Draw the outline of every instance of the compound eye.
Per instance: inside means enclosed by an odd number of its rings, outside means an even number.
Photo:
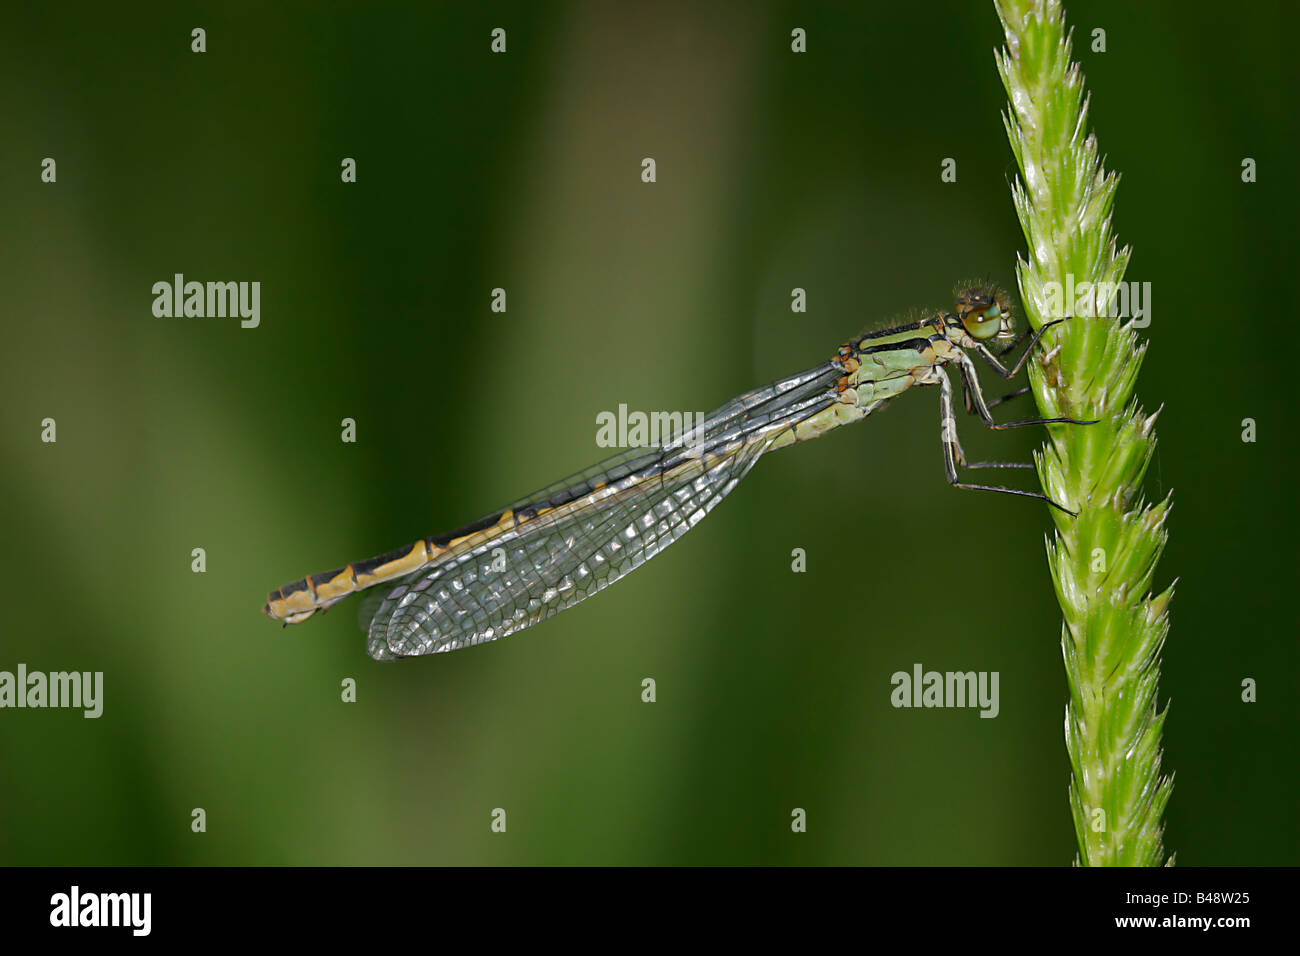
[[[964,289],[959,294],[956,301],[956,312],[962,326],[970,336],[978,340],[987,340],[1000,336],[1006,337],[1012,334],[1012,311],[999,290],[977,286]]]
[[[1002,327],[1002,315],[997,306],[993,304],[987,311],[981,312],[972,311],[966,314],[962,320],[963,326],[972,337],[982,340],[991,338],[998,334]]]

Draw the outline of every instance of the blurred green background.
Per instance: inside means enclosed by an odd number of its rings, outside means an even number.
[[[1045,508],[1016,498],[955,492],[943,483],[934,394],[912,394],[865,424],[767,458],[702,528],[601,597],[512,639],[442,657],[379,665],[367,659],[351,607],[282,631],[258,612],[270,587],[456,526],[596,460],[595,413],[612,408],[706,410],[747,388],[823,360],[847,337],[915,307],[944,307],[956,280],[988,274],[1010,284],[1021,238],[1007,189],[1015,168],[998,115],[1004,99],[991,54],[1001,35],[989,3],[453,4],[44,6],[9,9],[0,42],[5,148],[0,154],[0,430],[5,604],[0,669],[103,670],[107,703],[98,721],[74,711],[0,710],[0,861],[12,864],[727,863],[1066,864],[1076,853],[1066,796],[1060,621],[1043,557]],[[1077,43],[1107,164],[1123,173],[1115,225],[1134,253],[1128,279],[1153,283],[1149,355],[1138,390],[1148,409],[1164,404],[1149,493],[1177,492],[1159,585],[1180,578],[1160,697],[1172,701],[1164,766],[1177,774],[1166,839],[1181,864],[1297,863],[1296,557],[1289,336],[1296,218],[1294,15],[1280,4],[1238,4],[1207,17],[1173,3],[1070,5],[1078,35],[1107,30],[1106,54]],[[234,319],[155,319],[150,286],[179,272],[195,280],[260,280],[262,326],[244,331]],[[927,669],[999,671],[1002,713],[891,708],[889,676],[920,661]],[[1041,435],[985,432],[971,419],[962,432],[975,457],[1026,458]],[[489,31],[507,29],[508,54],[489,54]],[[808,289],[808,314],[790,313],[792,287]],[[341,158],[357,158],[358,183],[340,183]],[[791,808],[807,809],[808,833],[790,834]],[[808,30],[808,54],[788,50],[794,26]],[[43,157],[57,159],[58,184],[39,182]],[[658,183],[640,183],[642,157],[657,159]],[[940,183],[942,158],[958,160],[958,183]],[[340,680],[358,681],[358,703],[340,703]],[[807,549],[808,573],[791,574],[791,549]],[[57,419],[58,444],[40,443],[43,418]],[[207,30],[207,53],[190,53],[191,28]],[[342,418],[358,421],[358,443],[340,442]],[[1258,183],[1240,181],[1244,156],[1258,160]],[[642,678],[657,680],[658,703],[640,702]],[[1259,681],[1259,702],[1240,702],[1245,677]],[[207,549],[207,573],[190,572],[193,547]],[[505,315],[488,309],[496,286],[509,292]],[[193,807],[207,810],[207,833],[190,832]],[[1240,441],[1244,417],[1258,422],[1258,443]],[[506,835],[488,827],[496,807],[508,811]]]

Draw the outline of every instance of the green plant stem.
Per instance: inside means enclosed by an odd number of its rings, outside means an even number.
[[[1053,512],[1057,532],[1047,545],[1049,565],[1064,619],[1061,641],[1069,688],[1064,734],[1073,771],[1069,794],[1082,865],[1159,865],[1164,859],[1162,814],[1172,789],[1172,778],[1161,776],[1161,732],[1167,712],[1157,710],[1160,653],[1169,629],[1167,608],[1174,587],[1153,598],[1148,591],[1164,544],[1171,497],[1151,506],[1141,495],[1141,482],[1156,445],[1153,416],[1144,416],[1133,394],[1145,350],[1130,323],[1118,318],[1105,290],[1095,301],[1067,301],[1065,293],[1083,283],[1121,283],[1130,250],[1117,250],[1109,218],[1119,178],[1103,169],[1094,137],[1088,131],[1084,78],[1071,56],[1062,7],[1056,0],[994,0],[1007,41],[996,62],[1010,101],[1003,121],[1022,176],[1011,192],[1028,245],[1028,258],[1018,260],[1018,278],[1024,310],[1034,328],[1059,317],[1069,319],[1047,333],[1038,359],[1030,363],[1030,383],[1043,416],[1097,420],[1096,425],[1054,425],[1036,463],[1043,488],[1055,500],[1080,513],[1077,518]]]

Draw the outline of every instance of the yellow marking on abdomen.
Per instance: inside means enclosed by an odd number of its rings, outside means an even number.
[[[387,580],[405,575],[415,571],[429,563],[430,556],[424,539],[414,544],[405,556],[392,560],[368,573],[356,575],[356,584],[351,590],[364,589]]]

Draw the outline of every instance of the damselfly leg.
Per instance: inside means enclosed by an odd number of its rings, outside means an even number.
[[[964,461],[964,454],[960,448],[956,434],[952,385],[947,375],[939,370],[938,379],[941,389],[941,435],[944,452],[945,471],[947,480],[953,487],[966,490],[981,490],[1034,498],[1042,500],[1061,511],[1077,517],[1077,513],[1059,504],[1041,492],[970,483],[960,481],[957,468],[959,461]],[[988,462],[990,463],[967,464],[966,467],[991,467],[998,468],[1033,467],[1027,464]]]
[[[987,407],[991,409],[1005,402],[1027,394],[1031,391],[1031,386],[1027,385],[987,402]],[[968,404],[967,409],[968,412],[973,412],[973,410]]]
[[[955,487],[971,490],[984,490],[1037,498],[1072,516],[1076,514],[1040,492],[961,482],[957,472],[958,466],[976,469],[1032,469],[1033,465],[1027,462],[968,462],[956,434],[951,383],[945,373],[939,371],[941,390],[942,435],[945,454],[945,468],[948,481]],[[1064,418],[1030,419],[999,424],[992,416],[990,409],[995,405],[1029,391],[1028,385],[989,404],[985,399],[973,361],[965,352],[957,350],[956,358],[960,368],[964,404],[967,412],[977,415],[990,430],[1005,430],[1033,425],[1062,424],[1092,424],[1096,422]],[[1033,334],[1025,351],[1009,370],[981,343],[975,345],[979,352],[1002,378],[1011,379],[1022,369],[1047,329],[1065,320],[1057,320],[1045,324]],[[1011,346],[999,354],[1005,355],[1026,337],[1022,334]]]
[[[1005,349],[996,355],[989,350],[983,343],[977,343],[975,347],[981,355],[995,371],[999,376],[1006,380],[1012,379],[1021,371],[1034,351],[1039,341],[1049,329],[1066,321],[1065,319],[1058,319],[1046,323],[1034,332],[1027,347],[1015,364],[1009,370],[1001,362],[999,357],[1007,355],[1026,337],[1024,332]]]

